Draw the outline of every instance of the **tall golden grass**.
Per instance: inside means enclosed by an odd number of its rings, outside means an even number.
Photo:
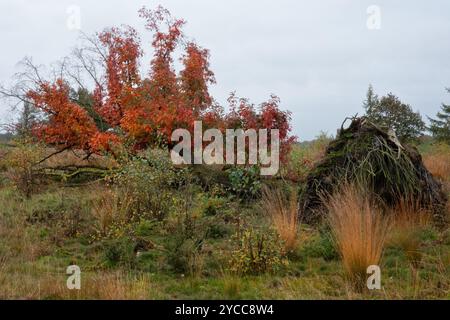
[[[354,186],[346,185],[337,192],[330,196],[326,205],[328,213],[328,220],[334,237],[335,243],[340,253],[345,271],[349,280],[355,289],[362,290],[366,284],[367,273],[367,268],[372,265],[379,265],[380,263],[389,227],[389,223],[388,219],[384,217],[381,210],[374,206],[369,197]]]
[[[298,240],[299,220],[297,195],[295,191],[290,192],[289,196],[285,196],[282,191],[278,189],[272,190],[265,188],[263,191],[262,205],[264,212],[268,215],[273,226],[282,240],[284,245],[285,251],[288,253],[293,251],[297,248]]]
[[[442,181],[448,181],[450,178],[450,155],[444,154],[432,154],[424,157],[424,162],[427,168],[432,174],[435,177]]]
[[[438,144],[432,148],[432,150],[428,152],[423,155],[423,160],[426,167],[434,177],[438,179],[446,187],[448,192],[450,192],[450,146],[443,144]]]

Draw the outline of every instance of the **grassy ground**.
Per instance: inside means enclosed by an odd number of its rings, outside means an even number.
[[[158,180],[144,181],[163,200],[157,205],[167,204],[169,213],[163,217],[154,214],[157,209],[149,208],[153,215],[144,210],[139,216],[124,218],[121,213],[124,206],[128,209],[140,194],[118,195],[113,188],[102,183],[87,186],[69,187],[63,183],[44,183],[27,199],[6,179],[2,179],[0,192],[0,298],[9,299],[255,299],[450,299],[450,229],[438,230],[430,223],[422,224],[414,234],[401,233],[402,237],[395,237],[395,227],[386,241],[381,261],[382,290],[358,292],[348,281],[339,253],[327,227],[301,225],[295,228],[295,244],[290,243],[289,252],[284,248],[283,235],[272,230],[273,216],[268,215],[262,200],[239,201],[216,186],[204,191],[193,184],[191,189],[180,188],[172,190],[168,197],[158,186]],[[435,148],[427,146],[425,161],[436,176],[448,187],[450,183],[449,150],[444,147]],[[81,268],[81,290],[68,290],[66,284],[66,267],[74,264]],[[315,151],[295,155],[296,162],[309,163],[315,161],[321,148],[314,144]],[[249,264],[249,245],[257,248],[259,243],[263,249],[259,260]],[[150,191],[144,194],[148,202],[153,202]],[[296,171],[299,181],[304,174],[302,168]],[[410,246],[414,246],[414,261],[411,258]],[[252,272],[261,267],[262,272]]]

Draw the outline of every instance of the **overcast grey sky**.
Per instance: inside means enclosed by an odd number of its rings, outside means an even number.
[[[450,87],[450,0],[421,1],[379,0],[325,0],[319,1],[279,0],[226,0],[161,0],[155,1],[133,0],[123,1],[53,0],[1,0],[0,5],[0,32],[2,43],[0,66],[0,83],[7,84],[12,75],[19,70],[16,64],[25,56],[32,56],[36,63],[49,64],[69,54],[78,41],[79,33],[67,27],[68,7],[75,5],[81,9],[81,30],[89,35],[108,26],[128,24],[143,32],[143,21],[138,17],[137,10],[144,5],[151,8],[161,4],[170,10],[174,16],[188,20],[185,32],[211,51],[211,65],[218,83],[212,89],[213,95],[224,105],[230,92],[236,90],[238,95],[250,98],[255,103],[264,102],[272,92],[281,98],[283,108],[292,110],[294,132],[302,140],[311,139],[322,130],[334,134],[346,116],[362,112],[362,104],[368,85],[372,83],[377,93],[384,94],[391,91],[425,116],[434,116],[443,101],[450,102],[450,95],[445,93],[445,87]],[[366,13],[369,5],[377,5],[381,11],[380,29],[368,29],[367,20],[376,16]],[[11,116],[8,107],[0,101],[0,124]],[[144,49],[149,48],[149,35],[142,35]]]

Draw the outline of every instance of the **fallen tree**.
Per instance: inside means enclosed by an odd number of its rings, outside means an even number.
[[[415,147],[400,142],[392,130],[385,130],[368,121],[365,117],[358,118],[354,117],[348,128],[344,129],[344,123],[336,138],[328,146],[324,157],[313,169],[307,178],[306,184],[300,196],[300,213],[305,223],[314,223],[320,220],[323,213],[323,202],[343,183],[350,183],[363,185],[365,189],[370,190],[379,202],[388,207],[393,207],[398,204],[401,199],[413,199],[422,207],[429,209],[432,213],[437,224],[445,224],[445,207],[447,199],[439,184],[423,164],[421,156]]]

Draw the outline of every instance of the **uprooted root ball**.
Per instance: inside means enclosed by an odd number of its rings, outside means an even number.
[[[335,140],[330,143],[323,159],[312,171],[308,177],[305,189],[300,198],[300,210],[305,221],[309,223],[318,222],[323,211],[323,194],[330,194],[343,183],[354,183],[365,186],[371,190],[378,200],[389,207],[395,207],[400,199],[407,197],[417,199],[423,207],[429,208],[433,215],[437,224],[441,225],[445,224],[445,213],[446,196],[443,192],[440,185],[426,168],[418,151],[414,147],[400,143],[392,131],[387,132],[363,118],[355,118],[347,129],[341,129]]]

